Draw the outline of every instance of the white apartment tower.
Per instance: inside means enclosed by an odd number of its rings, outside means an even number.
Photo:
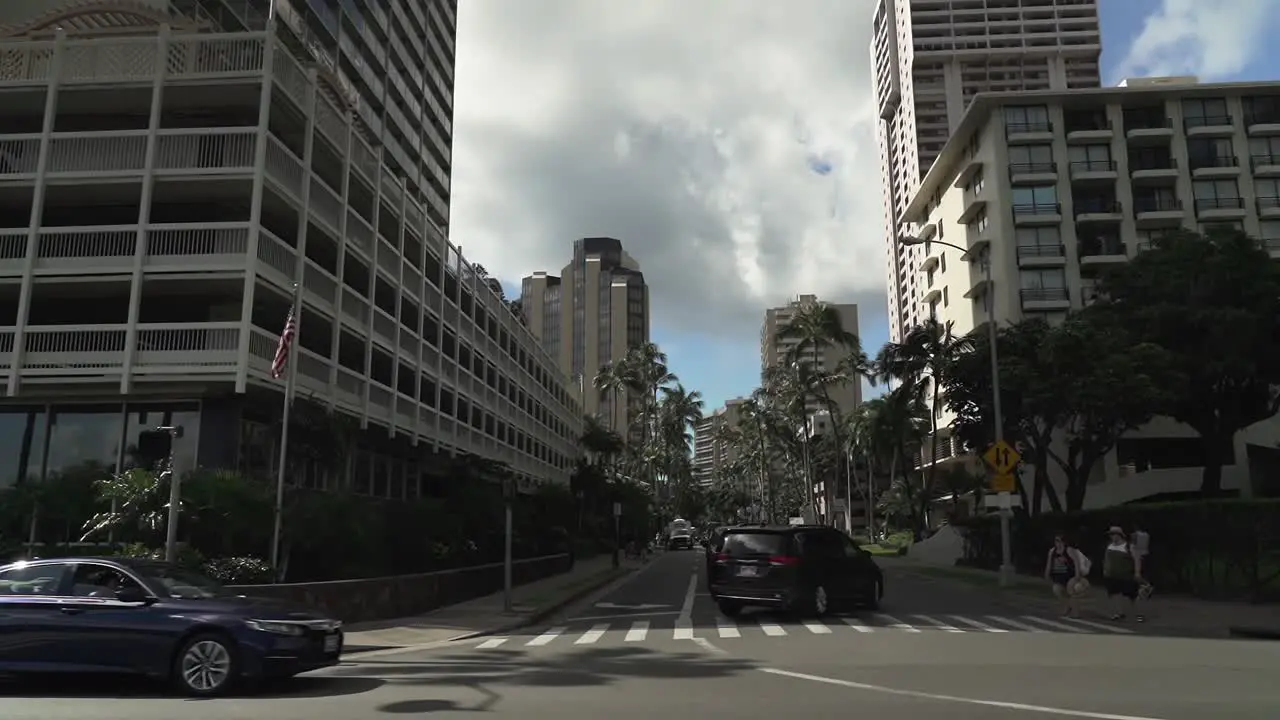
[[[890,340],[899,342],[905,330],[922,320],[918,289],[920,246],[901,247],[896,241],[903,212],[976,93],[994,91],[1055,90],[1100,86],[1100,32],[1097,0],[876,0],[871,52],[876,99],[880,118],[877,131],[882,176],[883,214],[887,249],[888,301]]]

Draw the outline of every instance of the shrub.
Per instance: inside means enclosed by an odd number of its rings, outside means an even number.
[[[243,557],[232,557],[216,558],[204,563],[203,572],[224,585],[256,585],[273,583],[275,575],[270,565],[261,558],[247,556]]]

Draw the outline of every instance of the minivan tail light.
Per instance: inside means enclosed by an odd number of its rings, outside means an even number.
[[[768,558],[770,565],[781,566],[792,566],[799,563],[799,558],[792,556],[775,555]]]
[[[715,559],[718,562],[727,562],[731,557],[726,553],[721,552],[716,554]]]

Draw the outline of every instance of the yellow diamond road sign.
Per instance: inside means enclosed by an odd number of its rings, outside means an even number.
[[[983,455],[985,461],[995,470],[998,475],[1010,474],[1017,466],[1020,459],[1019,453],[1005,441],[1001,440],[993,444]]]

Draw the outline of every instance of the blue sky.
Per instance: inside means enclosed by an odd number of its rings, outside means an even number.
[[[674,331],[662,326],[654,326],[652,337],[668,354],[671,368],[688,387],[702,391],[708,413],[730,398],[748,394],[759,382],[759,336],[747,335],[731,340],[712,340],[703,333]],[[1150,56],[1161,56],[1164,67],[1156,66],[1153,58],[1146,68],[1125,57],[1152,17],[1164,13],[1164,20],[1179,23],[1178,29],[1188,33],[1187,25],[1195,25],[1196,15],[1190,10],[1180,13],[1178,6],[1186,6],[1181,0],[1165,0],[1163,5],[1155,0],[1105,0],[1101,5],[1102,18],[1104,83],[1113,84],[1122,78],[1118,74],[1134,70],[1156,70],[1179,66],[1193,68],[1213,65],[1210,60],[1166,56],[1207,51],[1205,43],[1195,45],[1195,38],[1173,42],[1166,40]],[[1260,42],[1251,57],[1246,57],[1203,79],[1224,80],[1274,79],[1276,75],[1273,69],[1280,60],[1280,48]],[[860,308],[860,334],[865,351],[873,355],[888,339],[886,312],[882,301],[872,306]],[[825,176],[832,172],[831,161],[823,157],[810,155],[803,158],[817,174]],[[858,171],[878,174],[878,170],[872,166]],[[1263,11],[1274,24],[1276,13]],[[1136,72],[1133,74],[1173,74],[1164,72]],[[1252,0],[1264,5],[1275,0]],[[794,293],[805,292],[805,288],[796,287]],[[874,163],[874,158],[864,158],[863,162]],[[1223,7],[1220,12],[1231,12],[1231,8]]]

